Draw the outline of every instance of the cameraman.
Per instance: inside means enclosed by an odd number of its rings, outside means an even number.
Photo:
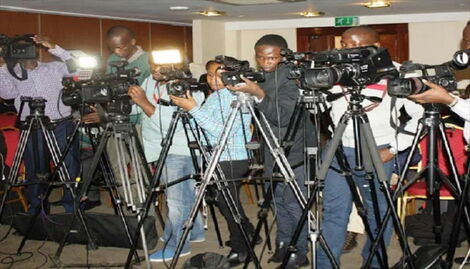
[[[231,90],[246,92],[256,97],[258,110],[264,113],[278,140],[281,141],[284,137],[300,93],[295,81],[288,79],[288,67],[280,63],[282,59],[280,51],[288,47],[286,40],[282,36],[270,34],[260,38],[254,46],[257,63],[265,73],[265,82],[257,84],[245,78],[246,85],[227,87]],[[274,254],[269,260],[271,262],[280,263],[287,252],[287,247],[290,242],[303,211],[295,196],[288,185],[283,182],[278,182],[274,194],[273,193],[277,227],[276,242],[276,250]],[[295,175],[295,179],[306,198],[307,190],[305,183],[304,150],[305,141],[309,147],[316,142],[314,129],[311,121],[306,119],[305,130],[297,130],[290,153],[287,157]],[[306,255],[308,251],[308,236],[307,231],[308,225],[304,225],[296,247],[298,251],[292,254],[286,268],[296,268],[308,265],[309,261]],[[265,172],[268,177],[272,177],[273,173],[274,161],[269,151],[264,147]]]
[[[142,87],[136,86],[130,86],[128,93],[132,99],[142,110],[142,139],[146,160],[150,163],[157,162],[162,148],[162,141],[166,136],[171,123],[173,114],[176,110],[177,106],[163,106],[160,101],[171,101],[168,92],[169,82],[162,81],[161,67],[151,63],[152,74],[143,82]],[[155,262],[169,261],[173,259],[177,245],[182,235],[182,228],[189,215],[195,197],[195,179],[188,179],[184,181],[169,187],[165,191],[168,210],[168,215],[162,239],[167,243],[164,248],[150,255],[150,261]],[[188,146],[183,123],[180,121],[176,128],[163,169],[161,184],[166,184],[195,173],[194,167]],[[189,241],[198,242],[205,240],[204,230],[200,213],[195,220],[191,233],[184,245],[180,257],[190,254]],[[197,103],[201,104],[204,99],[203,93],[196,92],[192,95],[197,99]]]
[[[207,72],[207,80],[213,92],[202,106],[198,105],[190,95],[185,98],[174,96],[171,97],[172,101],[178,106],[188,111],[202,129],[207,137],[210,144],[213,148],[217,147],[218,139],[224,130],[224,126],[231,112],[231,103],[238,97],[227,89],[223,84],[221,77],[221,64],[214,61],[210,61],[206,64]],[[240,201],[239,194],[241,186],[240,179],[246,177],[249,171],[248,154],[246,148],[246,143],[251,140],[251,133],[250,128],[251,114],[242,112],[236,118],[228,137],[226,146],[220,157],[219,164],[227,180],[228,188],[232,196],[240,214],[241,223],[249,238],[253,237],[254,227],[246,216]],[[242,238],[241,232],[222,196],[219,194],[217,198],[219,209],[227,222],[230,235],[230,247],[232,248],[227,258],[231,267],[237,266],[245,261],[248,255],[248,250]]]
[[[74,124],[72,120],[70,107],[64,105],[60,100],[60,95],[62,88],[62,78],[73,75],[68,70],[65,61],[71,58],[69,53],[45,37],[35,35],[32,39],[35,43],[48,49],[49,52],[63,61],[45,62],[40,62],[36,59],[20,59],[14,66],[13,70],[18,76],[21,75],[21,66],[26,71],[27,77],[24,81],[17,79],[7,70],[6,65],[0,66],[0,98],[7,99],[15,99],[15,106],[19,112],[20,102],[20,96],[37,97],[41,97],[47,100],[45,111],[45,115],[49,117],[54,127],[54,131],[59,147],[63,151],[67,144],[67,139],[73,132],[74,128]],[[24,158],[26,170],[26,182],[39,183],[38,173],[48,173],[50,156],[43,134],[40,130],[34,130],[27,143]],[[69,151],[65,158],[65,164],[70,175],[70,179],[73,180],[79,175],[79,158],[78,141],[74,139]],[[40,209],[41,200],[44,193],[44,187],[39,184],[31,184],[26,189],[26,194],[30,204],[29,213],[33,214]],[[73,201],[70,192],[64,189],[64,194],[62,199],[62,203],[66,212],[73,212]],[[21,117],[23,121],[29,113],[29,107],[25,105]],[[7,63],[12,63],[9,59],[5,59]],[[38,141],[32,141],[35,136]]]
[[[403,151],[412,144],[413,136],[399,133],[396,139],[394,126],[397,121],[392,110],[392,99],[387,93],[387,80],[383,79],[376,84],[369,85],[360,92],[365,96],[381,98],[382,102],[373,102],[366,99],[363,103],[363,108],[367,115],[376,142],[378,146],[378,151],[383,163],[387,178],[390,179],[394,166],[394,157],[399,151]],[[334,257],[339,266],[349,218],[352,207],[352,198],[349,186],[343,174],[337,172],[339,168],[336,157],[333,162],[329,171],[325,180],[325,185],[323,193],[323,211],[322,233],[330,248]],[[370,186],[364,170],[357,171],[352,167],[356,164],[354,134],[352,125],[350,121],[342,137],[343,150],[348,163],[351,167],[352,177],[360,193],[367,216],[367,220],[374,237],[378,227],[375,218]],[[380,47],[379,36],[375,30],[365,25],[348,29],[342,35],[341,43],[343,48],[354,48],[373,45]],[[416,131],[417,124],[422,114],[423,110],[421,106],[407,100],[397,99],[395,106],[396,110],[403,108],[411,118],[404,127],[410,133]],[[338,84],[329,91],[333,93],[345,93],[342,97],[331,102],[331,114],[334,125],[338,123],[341,117],[348,108],[349,91]],[[377,193],[378,207],[382,219],[383,215],[388,207],[385,197],[380,191],[378,181],[374,187]],[[324,251],[320,248],[317,260],[318,268],[331,268],[331,264]],[[392,224],[388,222],[383,238],[386,246],[388,246],[392,232]],[[364,263],[369,254],[371,242],[368,238],[362,252]],[[380,268],[376,254],[371,264],[372,268]],[[378,177],[375,173],[374,180]]]

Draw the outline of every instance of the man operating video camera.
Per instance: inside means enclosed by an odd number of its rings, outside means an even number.
[[[23,58],[19,55],[5,55],[5,63],[0,68],[0,97],[4,99],[15,99],[15,105],[18,111],[20,107],[20,97],[43,97],[47,102],[45,108],[45,116],[49,117],[54,127],[54,133],[60,148],[62,152],[66,146],[68,137],[72,134],[74,127],[71,116],[71,109],[60,101],[59,97],[62,87],[62,78],[72,75],[64,62],[71,58],[69,53],[45,37],[34,35],[29,40],[25,38],[18,42],[23,45],[32,41],[36,44],[47,48],[49,52],[63,61],[41,62],[36,58],[28,56]],[[45,140],[41,130],[33,130],[37,134],[31,136],[27,143],[24,158],[26,170],[26,182],[35,183],[39,182],[38,174],[48,174],[50,159]],[[72,181],[78,176],[80,167],[78,161],[78,142],[74,140],[68,153],[65,157],[65,162]],[[44,184],[31,184],[26,189],[27,198],[30,204],[29,212],[33,213],[40,209],[41,197],[44,191]],[[73,208],[73,202],[70,192],[64,191],[62,202],[66,212],[71,212]],[[29,108],[25,105],[20,120],[24,120],[29,113]],[[38,141],[32,141],[34,136]]]

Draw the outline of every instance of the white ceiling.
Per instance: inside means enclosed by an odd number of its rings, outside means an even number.
[[[12,9],[50,13],[68,14],[72,15],[112,17],[161,22],[190,24],[194,19],[208,18],[197,14],[199,10],[213,9],[225,11],[228,16],[216,18],[209,18],[214,20],[235,21],[286,19],[301,18],[294,13],[308,10],[325,12],[325,17],[348,16],[386,15],[395,14],[431,13],[444,12],[455,12],[470,11],[470,0],[392,0],[392,6],[388,8],[370,9],[364,7],[360,4],[370,0],[307,0],[303,2],[272,4],[239,6],[213,2],[204,0],[0,0],[0,9]],[[170,11],[169,6],[187,6],[191,9],[185,11]]]

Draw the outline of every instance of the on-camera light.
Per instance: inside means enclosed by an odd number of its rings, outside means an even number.
[[[171,49],[169,50],[158,50],[152,51],[152,53],[153,59],[155,64],[163,65],[164,64],[177,64],[182,63],[182,59],[181,54],[178,49]]]
[[[77,64],[79,68],[88,69],[92,69],[96,67],[97,65],[97,61],[95,57],[89,56],[82,56],[77,59]]]

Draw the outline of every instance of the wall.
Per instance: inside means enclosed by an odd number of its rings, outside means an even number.
[[[461,37],[461,32],[465,24],[470,17],[470,12],[460,12],[456,13],[415,14],[403,15],[365,16],[360,16],[360,23],[365,24],[409,23],[409,37],[410,59],[419,62],[432,64],[448,61],[454,52],[458,50]],[[205,42],[199,44],[205,48],[204,53],[201,51],[194,51],[195,59],[202,62],[212,58],[217,54],[211,52],[220,52],[243,59],[249,60],[254,64],[254,55],[253,46],[257,39],[265,34],[272,33],[276,33],[285,37],[288,43],[291,48],[296,48],[296,37],[295,31],[297,27],[319,27],[334,26],[334,18],[315,18],[313,19],[303,19],[268,21],[234,22],[218,23],[219,29],[214,29],[215,25],[212,25],[211,31],[221,33],[221,27],[225,27],[225,31],[221,36],[225,41],[225,47],[211,41],[206,41],[211,32],[202,32],[193,27],[193,36]],[[201,25],[206,25],[210,21],[197,21]]]
[[[171,46],[177,47],[187,55],[192,61],[192,32],[191,27],[185,26],[178,26],[156,23],[81,17],[20,12],[0,11],[0,33],[10,36],[19,35],[29,33],[39,34],[47,36],[62,47],[71,50],[82,50],[91,55],[101,57],[101,62],[105,62],[105,60],[110,53],[105,42],[107,29],[115,25],[124,25],[133,29],[136,35],[137,44],[147,51]],[[41,60],[49,61],[53,58],[42,49],[40,56]]]

